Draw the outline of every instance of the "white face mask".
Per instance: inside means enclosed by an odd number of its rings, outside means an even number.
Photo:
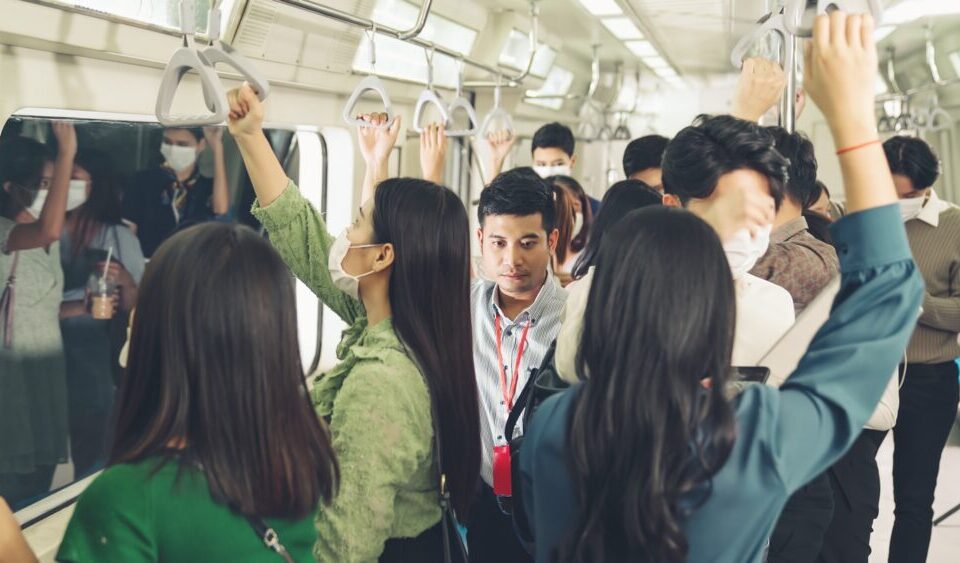
[[[197,153],[195,147],[185,147],[172,145],[167,143],[162,143],[160,151],[166,161],[176,172],[180,172],[195,164],[197,157]]]
[[[382,245],[376,244],[352,245],[347,236],[347,232],[345,229],[331,245],[328,261],[328,269],[334,284],[337,288],[356,300],[360,300],[359,289],[359,280],[364,277],[376,272],[371,270],[363,274],[354,276],[344,271],[342,264],[348,252],[352,248],[364,248],[377,247]]]
[[[772,229],[772,225],[761,230],[755,237],[751,237],[749,230],[743,229],[735,234],[733,238],[723,244],[723,248],[728,260],[734,279],[738,279],[749,272],[766,252],[769,246]]]
[[[926,198],[924,197],[915,197],[917,198],[901,199],[899,201],[901,216],[904,222],[917,218],[922,211]]]
[[[69,188],[66,207],[66,211],[71,211],[84,204],[87,199],[87,181],[81,180],[71,180],[69,184]]]
[[[560,165],[556,166],[533,166],[534,171],[542,178],[546,178],[560,175],[568,177],[572,175],[572,169],[570,165]]]
[[[572,230],[572,238],[576,238],[580,233],[583,227],[584,221],[583,214],[579,212],[575,213],[573,232]]]
[[[39,190],[31,206],[27,210],[35,219],[39,219],[49,190]]]

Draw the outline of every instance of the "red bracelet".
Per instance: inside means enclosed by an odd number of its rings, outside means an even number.
[[[855,151],[875,144],[879,144],[882,142],[878,139],[876,140],[870,141],[862,144],[849,147],[838,150],[836,153],[839,156],[849,152]]]

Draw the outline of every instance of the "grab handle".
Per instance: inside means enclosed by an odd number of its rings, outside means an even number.
[[[878,26],[883,22],[884,10],[881,0],[793,0],[787,2],[784,8],[784,29],[789,33],[797,37],[808,38],[813,36],[812,23],[816,15],[824,14],[836,9],[851,13],[870,13]]]
[[[200,53],[189,47],[182,47],[175,52],[168,63],[161,80],[156,107],[156,114],[159,122],[166,127],[182,127],[220,124],[226,120],[228,113],[228,104],[224,88],[212,67]],[[173,99],[183,78],[191,69],[199,74],[205,104],[212,113],[196,115],[173,115],[172,110]]]
[[[392,126],[395,120],[395,115],[389,95],[383,82],[376,75],[369,75],[362,80],[356,87],[344,107],[342,117],[345,123],[349,125],[370,128],[386,129]],[[387,121],[379,126],[355,116],[355,108],[361,96],[367,91],[372,91],[377,93],[384,105],[384,111],[387,116]]]
[[[740,39],[732,51],[730,61],[734,68],[740,69],[751,48],[761,39],[770,33],[777,33],[783,42],[786,38],[784,27],[784,16],[781,14],[768,14],[758,22],[759,25],[752,31]]]

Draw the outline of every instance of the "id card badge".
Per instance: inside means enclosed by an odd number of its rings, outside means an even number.
[[[499,445],[494,447],[493,454],[493,487],[495,495],[500,496],[512,496],[512,483],[511,460],[510,445]]]

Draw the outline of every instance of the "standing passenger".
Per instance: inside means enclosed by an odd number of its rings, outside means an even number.
[[[894,183],[885,170],[874,123],[872,82],[877,63],[871,18],[835,12],[816,20],[812,49],[807,51],[805,83],[830,124],[841,158],[852,214],[835,225],[843,278],[831,317],[818,333],[796,371],[780,389],[752,384],[731,401],[726,395],[734,331],[733,283],[719,238],[704,222],[682,211],[658,208],[638,210],[615,227],[603,244],[591,291],[578,364],[591,378],[543,402],[526,433],[520,461],[524,503],[531,520],[538,562],[648,561],[748,563],[762,560],[766,540],[788,496],[830,465],[853,443],[881,396],[913,327],[923,288],[903,229],[899,226]]]
[[[480,455],[476,383],[474,376],[470,333],[464,321],[469,315],[469,224],[464,206],[454,192],[425,180],[382,178],[400,127],[399,118],[390,129],[360,128],[360,147],[368,168],[364,187],[371,186],[372,197],[364,201],[353,224],[336,238],[329,234],[320,213],[305,199],[284,172],[262,130],[263,106],[247,84],[229,94],[231,105],[230,130],[237,141],[258,197],[253,210],[291,270],[349,325],[338,348],[339,364],[316,379],[311,395],[316,413],[329,421],[342,476],[336,499],[316,515],[317,542],[313,553],[318,561],[440,561],[443,537],[441,503],[445,492],[459,515],[466,516],[477,481]],[[441,440],[446,489],[442,492],[434,437]],[[385,123],[385,116],[372,117],[375,126]]]
[[[62,299],[63,275],[60,265],[59,240],[62,231],[70,179],[77,147],[76,133],[70,123],[54,123],[52,129],[59,145],[45,200],[37,217],[28,211],[43,186],[46,155],[43,145],[31,139],[20,137],[0,143],[0,280],[5,284],[0,294],[0,493],[16,510],[50,489],[56,465],[67,460],[67,400],[63,351],[58,316]]]
[[[209,224],[184,230],[163,243],[146,269],[130,337],[127,370],[118,391],[116,421],[108,466],[80,496],[56,557],[58,561],[71,563],[240,561],[274,563],[282,558],[264,543],[264,533],[271,529],[293,561],[309,561],[315,537],[312,522],[320,501],[329,502],[336,488],[337,468],[327,431],[311,410],[299,358],[294,289],[286,267],[271,245],[245,226]]]
[[[123,197],[123,218],[132,225],[140,241],[144,256],[151,257],[161,243],[175,232],[180,224],[210,220],[229,212],[230,198],[225,166],[222,137],[224,129],[217,127],[202,128],[167,128],[163,130],[163,140],[160,150],[164,160],[162,165],[137,172]],[[213,152],[214,175],[212,179],[200,174],[197,158],[208,148]]]
[[[800,314],[839,272],[839,261],[833,247],[816,239],[809,233],[807,223],[801,212],[816,201],[820,191],[816,183],[817,165],[813,144],[800,133],[789,133],[778,126],[766,129],[774,136],[776,149],[789,160],[788,177],[783,200],[777,214],[769,248],[751,271],[753,275],[771,282],[787,290],[793,299],[796,313]],[[788,501],[771,537],[768,563],[814,562],[821,551],[834,511],[835,497],[830,476],[825,472],[796,492]]]
[[[668,145],[663,162],[664,204],[674,206],[682,206],[703,217],[704,208],[730,193],[746,189],[759,196],[772,197],[778,209],[783,199],[784,185],[787,179],[787,160],[774,149],[772,136],[756,124],[729,116],[700,117],[694,125],[683,130]],[[743,229],[730,239],[722,239],[735,282],[737,310],[733,358],[734,366],[755,366],[767,352],[793,324],[795,316],[793,300],[787,290],[748,273],[768,249],[773,224],[769,224],[756,234]]]
[[[480,440],[483,447],[480,491],[474,504],[468,534],[471,562],[509,563],[531,561],[514,533],[511,516],[502,511],[497,491],[503,485],[494,478],[495,451],[502,454],[510,437],[502,434],[518,390],[523,388],[532,370],[537,368],[560,329],[560,315],[567,296],[558,281],[549,271],[550,257],[559,236],[554,224],[554,210],[550,187],[530,168],[517,168],[499,175],[481,194],[478,212],[480,227],[477,233],[481,248],[484,279],[474,282],[471,291],[473,334],[473,355],[480,398]]]
[[[575,263],[586,246],[589,239],[594,218],[589,198],[580,184],[574,178],[567,176],[559,175],[546,178],[547,183],[561,187],[572,207],[574,220],[571,236],[565,250],[565,258],[556,270],[564,286],[572,280],[572,271]]]
[[[109,420],[119,368],[116,358],[123,341],[122,328],[137,299],[137,288],[143,274],[145,264],[138,239],[122,222],[120,188],[109,154],[94,150],[79,151],[74,168],[66,222],[61,239],[61,263],[64,273],[64,291],[60,314],[66,362],[70,421],[70,444],[75,476],[79,478],[102,466],[107,454]],[[117,311],[110,319],[94,318],[90,306],[89,282],[104,276],[108,287],[116,287]],[[109,265],[104,263],[108,255],[112,257]]]
[[[960,330],[960,210],[939,199],[933,187],[940,173],[939,159],[922,139],[894,136],[883,145],[899,196],[902,215],[914,257],[926,284],[921,315],[907,351],[907,365],[900,393],[899,417],[893,431],[895,445],[893,467],[895,518],[890,547],[889,563],[926,561],[931,534],[933,514],[932,508],[942,453],[957,414],[958,398],[958,368],[954,360],[960,356],[958,337]]]
[[[649,135],[631,141],[625,149],[623,157],[623,167],[626,178],[641,181],[662,193],[663,189],[662,182],[662,163],[663,155],[669,142],[668,138],[658,135]]]

